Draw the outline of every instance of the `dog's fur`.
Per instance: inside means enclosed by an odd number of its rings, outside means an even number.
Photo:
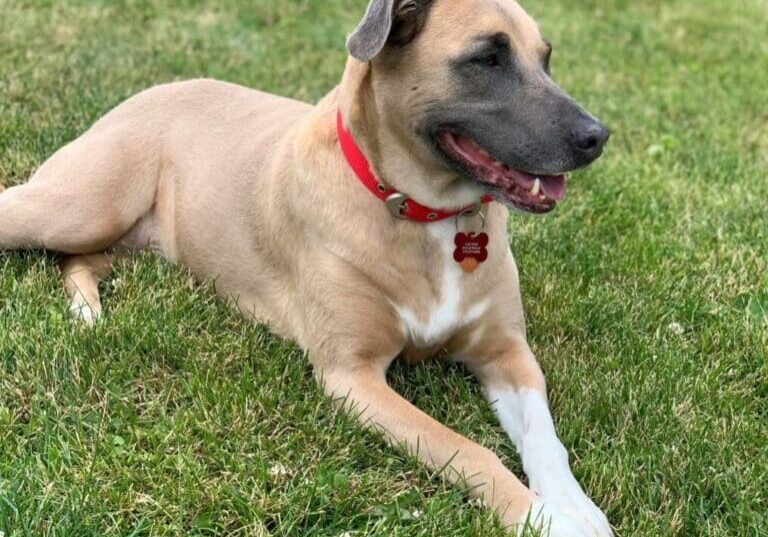
[[[0,249],[46,248],[69,255],[61,267],[74,312],[90,322],[101,314],[97,283],[108,275],[111,252],[148,247],[189,268],[202,280],[215,280],[217,292],[233,300],[249,319],[268,322],[276,333],[292,339],[309,352],[316,374],[329,394],[353,407],[362,424],[380,430],[389,442],[409,449],[427,465],[486,501],[510,527],[526,520],[551,526],[551,537],[610,536],[609,524],[573,478],[547,408],[544,377],[527,344],[516,266],[508,247],[507,209],[497,202],[483,208],[490,243],[488,260],[474,274],[465,274],[452,259],[454,220],[424,225],[394,218],[380,202],[359,184],[340,152],[335,125],[337,109],[381,179],[425,205],[456,209],[478,201],[484,189],[444,161],[429,141],[442,113],[456,119],[467,102],[504,102],[483,128],[502,141],[498,150],[512,162],[530,162],[529,171],[551,173],[586,164],[570,160],[548,132],[541,133],[542,143],[525,153],[514,137],[536,138],[540,124],[518,133],[537,108],[548,126],[585,114],[550,81],[541,62],[548,48],[533,20],[512,0],[372,0],[362,22],[349,41],[350,56],[341,84],[315,106],[220,82],[201,80],[158,86],[131,98],[96,123],[88,132],[53,155],[25,185],[10,188],[0,195]],[[466,363],[478,378],[521,454],[531,489],[505,468],[494,453],[448,429],[414,407],[387,386],[384,372],[399,354],[413,361],[446,354]],[[489,91],[478,98],[470,89],[483,87],[481,80],[464,87],[454,65],[478,35],[506,35],[518,72],[528,73],[536,88],[501,96]]]

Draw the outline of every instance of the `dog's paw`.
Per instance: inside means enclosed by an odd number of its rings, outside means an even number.
[[[75,297],[72,301],[69,308],[70,317],[76,321],[81,322],[87,326],[93,326],[99,319],[101,315],[101,312],[99,308],[94,308],[84,300]]]
[[[529,512],[519,523],[516,532],[516,537],[594,537],[598,535],[578,519],[573,518],[551,505],[541,501],[536,501]]]
[[[540,492],[541,496],[546,503],[573,520],[579,521],[580,525],[588,529],[588,533],[583,534],[592,537],[614,537],[609,522],[604,514],[584,492],[573,476],[569,476],[560,482],[558,487],[554,487],[549,490]]]

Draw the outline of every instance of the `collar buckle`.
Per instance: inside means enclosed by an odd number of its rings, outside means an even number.
[[[402,193],[397,192],[391,194],[386,198],[385,203],[390,213],[395,217],[399,219],[408,219],[407,213],[408,207],[407,203],[410,199],[408,196]]]

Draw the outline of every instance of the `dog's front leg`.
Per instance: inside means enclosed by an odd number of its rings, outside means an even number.
[[[440,472],[450,481],[466,487],[471,496],[481,498],[497,512],[503,522],[509,525],[515,524],[529,512],[536,497],[501,462],[495,454],[437,422],[404,399],[387,385],[385,375],[385,367],[357,366],[319,370],[318,376],[325,389],[333,398],[356,416],[362,424],[380,432],[391,445],[404,448],[434,471]]]
[[[579,533],[567,533],[587,537],[611,537],[612,532],[605,516],[586,495],[571,472],[567,452],[557,435],[547,401],[545,381],[540,367],[525,341],[516,340],[493,353],[493,356],[474,360],[468,363],[481,382],[487,397],[496,412],[500,422],[519,452],[531,489],[541,497],[541,504],[533,509],[532,518],[549,516],[555,521],[562,514],[579,524]],[[551,537],[557,537],[553,529]]]

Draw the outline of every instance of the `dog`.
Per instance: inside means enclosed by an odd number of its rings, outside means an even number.
[[[249,320],[268,323],[274,333],[297,342],[309,354],[317,379],[332,398],[392,444],[403,448],[495,510],[504,525],[521,530],[525,525],[545,528],[552,537],[606,537],[613,534],[607,519],[577,484],[549,412],[544,376],[528,345],[515,261],[510,251],[507,226],[509,209],[540,214],[552,211],[565,194],[565,173],[587,166],[600,156],[609,136],[607,128],[556,86],[548,74],[551,48],[530,16],[514,0],[371,0],[362,19],[347,41],[349,56],[341,83],[315,106],[217,81],[197,80],[158,86],[131,97],[46,161],[27,183],[0,193],[0,249],[40,248],[63,253],[62,272],[74,315],[94,323],[102,313],[97,284],[109,275],[113,255],[125,250],[153,249],[172,262],[186,266],[202,281],[215,281],[217,292],[233,302]],[[521,457],[530,488],[509,471],[493,452],[448,429],[410,404],[388,386],[384,373],[400,355],[412,363],[445,355],[463,363],[474,373]]]

